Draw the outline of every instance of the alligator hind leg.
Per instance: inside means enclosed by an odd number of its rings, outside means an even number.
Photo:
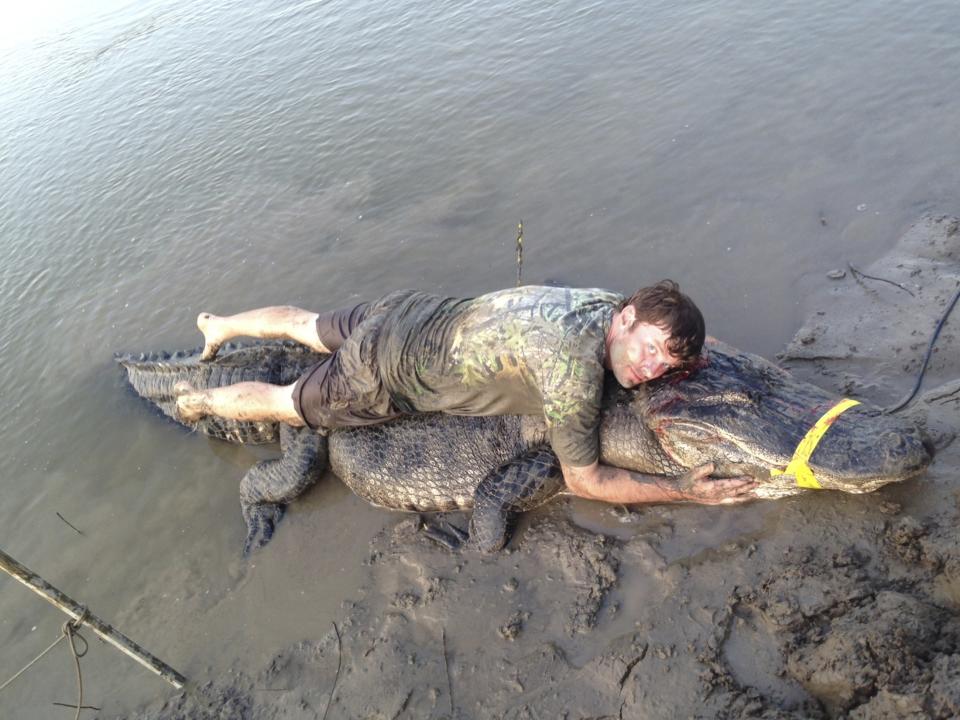
[[[482,480],[475,491],[474,508],[469,531],[471,544],[482,552],[489,553],[502,549],[509,540],[517,514],[541,504],[560,491],[564,485],[562,474],[556,456],[548,446],[531,451],[503,465]]]
[[[297,429],[281,424],[280,433],[282,456],[277,459],[258,462],[249,470],[240,483],[241,510],[248,529],[243,551],[244,557],[252,550],[261,548],[271,540],[276,525],[283,516],[286,504],[301,494],[321,477],[327,466],[327,438],[309,429]]]

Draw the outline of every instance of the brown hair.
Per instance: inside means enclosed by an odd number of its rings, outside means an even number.
[[[652,286],[639,289],[621,305],[620,310],[631,304],[636,310],[636,322],[644,322],[656,325],[671,335],[666,345],[671,354],[680,359],[683,365],[687,365],[699,356],[704,342],[705,334],[705,324],[703,315],[691,299],[681,292],[677,283],[669,279],[665,279]]]

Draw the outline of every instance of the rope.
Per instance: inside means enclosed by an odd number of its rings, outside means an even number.
[[[62,628],[63,635],[67,637],[73,657],[76,669],[78,689],[78,697],[76,705],[76,714],[74,720],[79,720],[80,715],[83,703],[83,686],[79,660],[81,657],[85,656],[89,648],[87,641],[79,634],[79,630],[87,616],[87,612],[85,609],[83,615],[75,621],[69,621],[65,622]],[[82,653],[77,651],[74,641],[75,637],[82,641],[84,645]]]
[[[56,640],[23,668],[1,686],[0,687],[0,692],[4,689],[19,677],[43,657],[66,637],[62,633]]]
[[[65,622],[61,629],[61,635],[50,645],[13,676],[0,686],[0,692],[11,684],[66,638],[68,641],[75,664],[78,686],[78,699],[76,705],[77,712],[74,720],[78,720],[82,708],[83,692],[82,676],[80,669],[79,659],[86,655],[89,648],[88,643],[79,631],[87,617],[88,613],[85,609],[83,614],[75,620]],[[75,637],[83,642],[83,652],[78,652],[74,641]]]

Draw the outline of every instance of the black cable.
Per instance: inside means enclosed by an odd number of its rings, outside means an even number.
[[[950,303],[937,324],[932,337],[929,343],[916,381],[913,389],[907,397],[894,407],[884,409],[884,413],[894,413],[906,406],[915,396],[919,390],[935,343],[940,332],[947,319],[960,297],[960,285],[958,289]]]

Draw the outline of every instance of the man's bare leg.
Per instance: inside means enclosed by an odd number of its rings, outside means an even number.
[[[195,423],[209,414],[232,419],[250,421],[276,421],[299,427],[304,424],[295,408],[292,395],[296,383],[284,386],[258,382],[244,382],[223,387],[197,391],[185,382],[174,388],[178,395],[176,402],[177,412],[182,422]]]
[[[277,338],[294,340],[320,352],[331,352],[329,348],[325,347],[318,335],[316,325],[318,314],[291,306],[274,306],[244,312],[229,316],[217,316],[206,312],[200,313],[197,319],[197,326],[204,335],[205,343],[201,359],[208,360],[215,357],[221,345],[230,338],[241,336],[261,338]]]

